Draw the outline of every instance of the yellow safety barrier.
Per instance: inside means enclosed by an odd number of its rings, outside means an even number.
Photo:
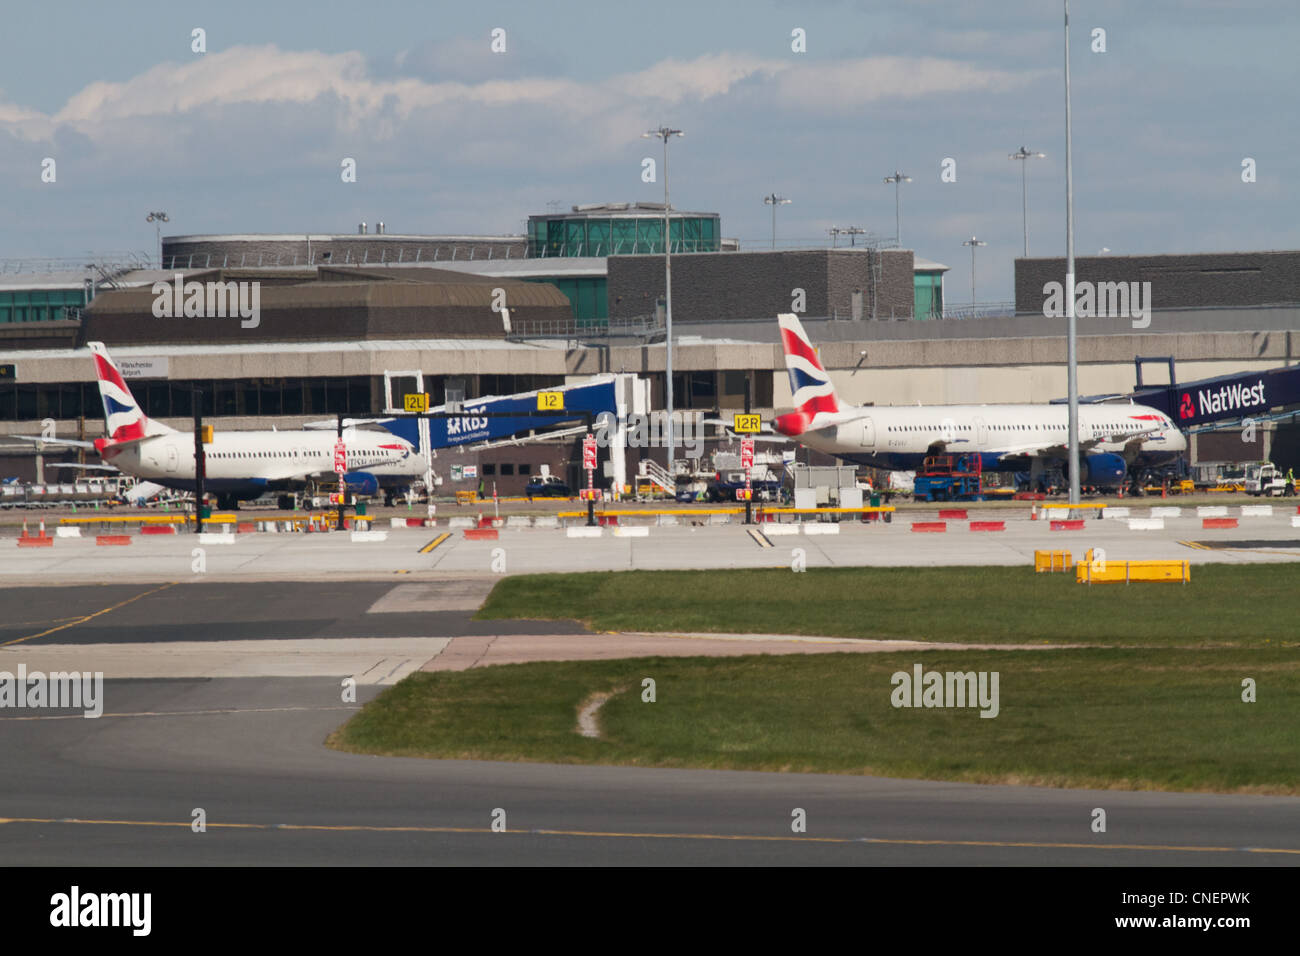
[[[1076,579],[1077,583],[1160,582],[1169,581],[1187,583],[1190,579],[1190,562],[1185,560],[1102,561],[1086,560],[1079,563],[1076,569]]]
[[[1072,510],[1089,509],[1103,509],[1107,507],[1107,503],[1080,503],[1076,504],[1062,503],[1045,503],[1038,506],[1041,510],[1056,509]]]
[[[1073,560],[1071,551],[1049,550],[1036,550],[1034,554],[1035,558],[1035,573],[1066,571],[1070,570],[1073,565]]]
[[[455,492],[455,497],[457,505],[472,504],[477,500],[477,492],[472,490],[467,491],[463,490],[459,490]]]

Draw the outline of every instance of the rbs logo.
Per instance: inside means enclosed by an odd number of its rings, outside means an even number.
[[[1193,417],[1195,413],[1194,405],[1190,393],[1184,393],[1181,400],[1179,411],[1180,418],[1185,419]]]

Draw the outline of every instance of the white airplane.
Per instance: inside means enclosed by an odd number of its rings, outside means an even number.
[[[778,316],[795,411],[775,417],[775,431],[813,449],[858,464],[896,471],[916,470],[928,456],[979,454],[982,471],[1029,471],[1032,482],[1049,466],[1068,468],[1068,407],[1063,404],[868,406],[843,406],[802,325],[793,313]],[[1078,411],[1081,482],[1104,488],[1121,487],[1129,470],[1156,466],[1176,459],[1187,447],[1186,438],[1167,416],[1155,408],[1134,404],[1085,404]]]
[[[235,508],[240,499],[256,498],[267,492],[301,487],[310,479],[322,479],[327,485],[336,480],[333,472],[335,433],[317,430],[215,432],[212,442],[204,445],[205,489],[216,494],[221,509]],[[195,442],[192,432],[181,432],[144,415],[102,342],[87,343],[93,354],[108,436],[92,443],[104,461],[137,478],[173,489],[195,490]],[[384,487],[404,487],[425,474],[425,461],[410,442],[388,433],[344,428],[348,489],[370,495]]]

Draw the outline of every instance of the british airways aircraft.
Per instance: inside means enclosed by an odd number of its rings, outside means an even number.
[[[267,492],[302,487],[310,477],[332,482],[336,432],[321,430],[215,432],[212,443],[205,444],[205,489],[216,494],[221,509],[235,508],[240,499],[256,498]],[[126,473],[171,489],[195,490],[195,446],[193,433],[181,432],[149,418],[138,405],[102,342],[88,343],[94,359],[108,435],[91,443],[103,460]],[[405,486],[425,474],[425,461],[409,441],[387,433],[344,428],[347,470],[345,477],[349,490],[370,495],[382,487]]]
[[[1029,471],[1033,481],[1048,466],[1068,467],[1068,407],[1062,404],[870,406],[843,406],[802,325],[794,314],[778,315],[794,410],[775,418],[776,431],[812,449],[852,462],[888,470],[915,470],[931,455],[979,453],[982,471]],[[1177,458],[1188,446],[1184,435],[1165,414],[1151,407],[1133,404],[1085,404],[1077,409],[1082,482],[1104,488],[1123,486],[1127,472],[1165,464]]]

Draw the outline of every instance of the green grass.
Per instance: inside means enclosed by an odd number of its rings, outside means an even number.
[[[1036,574],[1028,567],[854,568],[813,569],[797,574],[786,568],[724,571],[629,571],[515,576],[501,579],[476,617],[481,618],[579,619],[597,630],[780,633],[882,639],[907,639],[975,643],[1069,644],[1249,648],[1300,646],[1300,564],[1195,565],[1190,584],[1076,584],[1073,574]]]
[[[331,737],[330,745],[342,750],[408,756],[838,773],[1074,787],[1300,794],[1300,662],[1293,650],[1273,649],[1243,651],[1165,650],[1060,650],[1037,653],[984,651],[717,658],[669,658],[499,666],[460,672],[416,673],[384,692]],[[891,675],[919,662],[928,670],[999,671],[1001,713],[994,719],[981,718],[977,709],[896,709],[891,704]],[[585,739],[576,732],[576,710],[590,694],[622,688],[599,712],[602,739]],[[1248,676],[1258,683],[1258,703],[1241,702],[1241,680]],[[641,701],[644,677],[656,680],[656,702]]]

